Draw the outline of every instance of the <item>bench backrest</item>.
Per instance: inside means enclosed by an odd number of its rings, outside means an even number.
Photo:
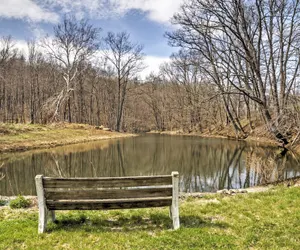
[[[171,206],[174,195],[178,200],[178,173],[173,171],[171,175],[155,176],[116,177],[110,178],[63,178],[43,177],[42,175],[36,176],[36,183],[39,200],[42,198],[44,203],[49,210],[87,210],[110,209],[135,208]]]

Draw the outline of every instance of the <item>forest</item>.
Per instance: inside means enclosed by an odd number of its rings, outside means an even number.
[[[175,28],[166,31],[165,36],[170,46],[178,47],[178,52],[170,56],[170,61],[161,65],[159,73],[152,73],[143,80],[139,75],[145,67],[143,45],[131,40],[130,34],[126,32],[102,34],[101,27],[95,27],[86,20],[79,20],[67,14],[62,21],[53,27],[53,34],[36,41],[28,41],[26,52],[17,49],[13,38],[9,35],[2,37],[0,43],[0,123],[40,123],[44,124],[58,122],[83,123],[98,126],[102,125],[117,131],[136,132],[155,130],[160,131],[179,130],[186,133],[221,131],[230,127],[232,135],[237,138],[245,138],[252,134],[267,133],[284,146],[290,143],[296,144],[300,136],[299,64],[300,60],[300,16],[298,0],[280,1],[254,1],[188,0],[173,17],[171,21]]]

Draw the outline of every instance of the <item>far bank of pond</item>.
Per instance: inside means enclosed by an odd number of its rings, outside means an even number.
[[[128,137],[137,136],[133,134],[113,132],[108,129],[82,124],[78,124],[60,123],[47,125],[33,124],[6,124],[0,123],[0,152],[9,152],[26,151],[36,149],[51,148],[65,145],[110,139]]]
[[[224,134],[220,133],[216,133],[204,132],[206,133],[195,132],[187,133],[180,130],[175,130],[173,131],[151,131],[146,133],[151,134],[158,134],[165,135],[184,136],[192,136],[204,138],[216,138],[232,140],[236,140],[250,142],[258,143],[258,144],[266,146],[278,146],[278,142],[277,141],[265,136],[248,136],[247,138],[243,139],[236,139],[234,136],[230,135],[225,136]]]
[[[272,181],[283,180],[300,175],[299,160],[289,153],[284,157],[278,157],[277,148],[253,143],[216,138],[208,138],[146,134],[136,137],[107,140],[71,145],[38,151],[31,151],[20,153],[1,153],[0,158],[0,195],[6,196],[23,195],[35,195],[34,177],[38,174],[42,174],[46,176],[75,177],[94,177],[152,175],[169,174],[173,171],[178,171],[180,175],[180,192],[213,192],[220,189],[230,189],[245,188],[264,184]]]

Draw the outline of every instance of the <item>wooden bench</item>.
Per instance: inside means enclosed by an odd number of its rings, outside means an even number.
[[[179,184],[179,176],[178,172],[172,172],[172,175],[154,176],[118,177],[106,178],[60,178],[44,177],[40,174],[35,177],[39,211],[39,218],[38,233],[44,233],[46,229],[48,214],[55,222],[55,210],[97,210],[120,209],[143,208],[170,206],[170,216],[173,220],[173,228],[177,230],[180,226],[179,217],[179,206],[178,202]]]

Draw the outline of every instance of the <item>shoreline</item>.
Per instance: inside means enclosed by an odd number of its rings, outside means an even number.
[[[109,129],[99,129],[99,127],[84,124],[60,123],[47,125],[29,124],[0,124],[0,153],[6,153],[23,152],[31,150],[45,149],[74,144],[97,141],[112,139],[124,138],[138,136],[138,134],[117,132],[112,131]],[[172,131],[154,131],[146,132],[146,134],[155,134],[175,136],[182,136],[223,139],[235,141],[241,141],[259,144],[259,146],[264,146],[281,147],[275,140],[265,136],[251,135],[246,138],[240,138],[238,139],[232,136],[226,136],[221,134],[217,134],[205,132],[203,133],[195,132],[187,133],[180,130],[176,130]],[[286,148],[300,154],[300,145],[293,147],[289,146]],[[8,128],[12,130],[7,133]]]
[[[6,153],[23,152],[31,150],[54,148],[56,147],[89,142],[113,139],[132,137],[137,136],[136,134],[115,132],[114,131],[99,129],[93,126],[81,124],[56,124],[46,125],[16,124],[18,125],[10,124],[0,124],[0,135],[3,134],[0,138],[0,153]]]
[[[244,139],[240,138],[235,138],[231,136],[227,136],[216,134],[199,133],[195,132],[188,133],[180,131],[181,130],[176,130],[172,131],[151,131],[146,133],[149,134],[159,134],[163,135],[182,136],[198,137],[203,138],[209,138],[224,139],[236,141],[241,141],[262,144],[268,146],[280,147],[279,146],[275,139],[273,140],[267,137],[249,136]]]
[[[247,143],[256,144],[256,146],[265,147],[274,147],[289,151],[294,155],[299,155],[300,157],[300,143],[293,145],[293,139],[286,147],[282,147],[276,140],[266,136],[252,135],[249,136],[243,139],[244,138],[236,138],[232,136],[227,136],[219,134],[210,134],[206,132],[202,133],[196,132],[187,133],[180,130],[176,130],[172,131],[150,131],[145,133],[150,134],[158,134],[163,135],[178,136],[182,136],[197,137],[201,138],[222,139],[234,141],[238,141]]]
[[[62,146],[66,146],[70,145],[83,143],[100,141],[104,140],[117,139],[123,138],[134,137],[138,135],[130,134],[124,134],[120,133],[119,135],[103,136],[97,136],[85,139],[81,139],[79,138],[64,142],[55,141],[43,143],[43,144],[30,145],[26,146],[22,145],[13,145],[10,147],[5,146],[4,148],[0,148],[0,153],[12,153],[23,152],[40,149],[48,149]]]

